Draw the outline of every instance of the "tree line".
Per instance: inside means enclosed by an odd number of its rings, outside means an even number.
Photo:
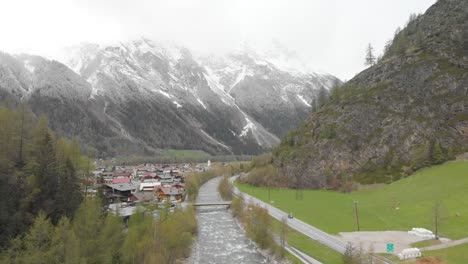
[[[160,211],[159,218],[155,219],[152,208],[138,209],[136,214],[132,215],[126,227],[122,217],[107,213],[100,195],[95,198],[84,198],[82,194],[87,185],[86,179],[92,167],[92,161],[84,155],[76,139],[69,140],[56,136],[47,125],[47,118],[43,117],[37,119],[26,109],[21,106],[14,110],[0,106],[0,263],[71,263],[100,263],[175,263],[177,259],[188,256],[193,239],[197,231],[195,212],[192,207],[171,211],[169,202]]]
[[[80,206],[72,220],[64,215],[55,226],[44,212],[40,212],[33,224],[26,234],[18,237],[13,240],[10,247],[0,257],[1,263],[13,263],[17,264],[28,263],[61,264],[102,263],[117,264],[150,263],[154,264],[165,263],[175,263],[177,259],[188,257],[193,239],[193,235],[197,232],[197,225],[194,208],[176,209],[173,213],[169,213],[170,204],[165,205],[158,220],[154,220],[153,215],[139,208],[137,213],[131,216],[127,229],[124,224],[121,217],[103,213],[100,201],[94,198],[87,198]]]
[[[272,218],[269,214],[268,209],[262,207],[258,205],[246,203],[242,196],[234,196],[230,207],[232,216],[238,219],[243,227],[248,237],[249,237],[262,249],[267,250],[276,258],[281,259],[285,257],[286,253],[285,249],[288,230],[287,223],[287,219],[283,219],[280,223],[278,232],[275,232],[273,225]],[[275,240],[275,236],[279,240],[279,244]]]
[[[40,212],[54,224],[57,224],[62,216],[72,217],[75,211],[79,206],[83,198],[81,188],[83,176],[90,168],[90,160],[82,154],[77,140],[69,140],[56,136],[48,127],[46,117],[35,119],[28,110],[21,106],[14,110],[0,106],[0,209],[0,227],[0,249],[4,249],[12,238],[22,234],[34,223],[34,219]]]
[[[198,195],[198,190],[205,182],[218,176],[230,177],[234,175],[243,171],[244,169],[244,162],[233,162],[228,164],[218,163],[214,163],[211,168],[204,171],[198,172],[193,172],[189,174],[186,178],[185,182],[186,186],[186,193],[188,197],[187,199],[192,202],[195,201]]]

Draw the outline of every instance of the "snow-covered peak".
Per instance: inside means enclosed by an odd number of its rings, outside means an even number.
[[[281,71],[293,74],[310,74],[318,71],[313,69],[302,60],[300,58],[297,53],[287,48],[277,41],[273,41],[267,45],[259,46],[254,45],[248,42],[244,41],[239,46],[232,54],[236,56],[242,56],[250,58],[258,65],[272,66]]]
[[[131,53],[143,55],[149,53],[157,56],[161,56],[171,61],[175,62],[179,60],[181,56],[181,51],[183,47],[172,43],[166,42],[160,42],[156,41],[143,37],[135,40],[124,42],[120,42],[119,45]]]
[[[81,74],[82,69],[88,64],[95,59],[101,47],[97,44],[93,43],[82,43],[80,44],[64,48],[58,55],[55,59],[63,63],[77,73]]]

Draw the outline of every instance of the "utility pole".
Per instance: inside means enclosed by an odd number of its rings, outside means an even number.
[[[435,239],[438,240],[439,240],[439,236],[438,234],[439,228],[440,208],[440,204],[438,200],[437,200],[434,205],[434,216],[435,234]]]
[[[357,225],[357,230],[360,231],[359,219],[358,214],[358,201],[355,200],[354,202],[354,206],[355,214]]]
[[[270,193],[271,188],[272,187],[268,186],[268,203],[270,203],[271,202]]]
[[[272,202],[271,201],[271,175],[268,175],[267,179],[268,193],[268,203]]]

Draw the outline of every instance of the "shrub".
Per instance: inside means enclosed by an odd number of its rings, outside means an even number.
[[[218,187],[218,191],[220,194],[222,199],[225,200],[232,200],[233,196],[233,187],[230,181],[229,182],[229,177],[226,176],[225,175],[219,183]]]
[[[332,139],[336,137],[336,126],[334,125],[326,125],[320,132],[319,137],[323,139]]]

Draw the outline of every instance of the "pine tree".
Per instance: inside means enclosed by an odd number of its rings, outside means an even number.
[[[101,232],[103,224],[102,210],[98,200],[87,198],[82,203],[76,212],[72,223],[73,229],[80,243],[80,252],[83,263],[103,263],[104,246],[100,240]]]
[[[404,55],[409,45],[409,41],[406,34],[406,31],[401,31],[400,28],[397,28],[393,41],[393,43],[391,49],[393,55]]]
[[[60,217],[60,213],[59,209],[56,205],[56,196],[58,192],[58,179],[57,166],[54,146],[55,142],[53,135],[47,127],[47,119],[41,118],[33,132],[33,144],[30,151],[31,158],[27,165],[27,169],[30,175],[29,186],[29,195],[28,199],[29,203],[28,207],[30,212],[35,216],[39,210],[43,210],[46,214],[46,215],[51,217],[52,222],[56,223]]]
[[[24,239],[24,247],[25,249],[23,254],[24,258],[24,263],[31,263],[46,264],[51,263],[51,256],[50,252],[51,242],[51,235],[53,232],[53,227],[50,221],[44,212],[40,212],[37,217],[34,223],[28,232]]]
[[[369,42],[367,49],[366,48],[365,65],[367,66],[371,66],[375,65],[376,61],[376,58],[374,54],[373,53],[373,48]]]
[[[313,100],[312,98],[311,106],[311,110],[312,112],[316,112],[318,108],[317,104],[317,100],[315,97]]]
[[[439,143],[435,143],[433,148],[432,155],[432,162],[435,164],[440,164],[447,160],[447,158],[444,152]]]
[[[384,50],[384,57],[385,57],[391,54],[391,49],[393,41],[391,38],[390,40],[389,40],[385,43]]]
[[[20,137],[19,141],[18,150],[18,155],[16,163],[17,168],[23,168],[25,164],[24,157],[24,145],[25,139],[26,117],[25,109],[24,105],[21,105],[20,120],[19,137]]]
[[[327,103],[329,98],[329,95],[327,90],[322,86],[319,90],[318,93],[316,100],[316,104],[317,110]]]
[[[54,232],[51,239],[51,248],[50,250],[54,260],[53,264],[54,263],[61,264],[59,263],[70,264],[80,264],[80,247],[79,242],[72,228],[71,227],[71,223],[67,217],[62,217],[59,221],[56,227],[54,228]]]
[[[48,127],[46,117],[41,117],[38,122],[33,122],[30,113],[22,105],[15,111],[0,106],[0,209],[0,250],[9,244],[8,239],[21,235],[33,224],[43,218],[37,216],[41,210],[46,220],[56,224],[63,214],[71,216],[81,201],[81,195],[77,170],[73,165],[72,155],[76,157],[77,163],[81,166],[83,158],[79,151],[79,146],[70,144],[65,139],[57,139]],[[15,240],[17,248],[13,251],[21,250],[24,241]]]
[[[60,175],[59,182],[59,189],[57,195],[57,203],[59,207],[60,212],[65,215],[69,217],[73,216],[73,214],[80,205],[82,201],[82,195],[80,190],[79,181],[72,163],[70,159],[66,159],[65,166],[63,171]]]
[[[77,138],[73,138],[71,141],[69,148],[70,148],[70,160],[72,161],[73,165],[73,166],[77,171],[81,171],[85,165],[81,163],[83,163],[83,159],[82,159],[80,146],[78,142]]]
[[[158,231],[164,234],[167,234],[167,230],[154,230],[152,217],[143,213],[140,209],[136,209],[139,211],[130,217],[130,222],[128,227],[128,231],[123,244],[122,251],[123,256],[126,263],[148,263],[144,261],[151,256],[148,256],[152,253],[150,249],[153,247],[153,242],[154,232]]]
[[[121,247],[124,241],[123,224],[122,220],[120,217],[110,214],[105,218],[103,229],[100,238],[100,244],[105,245],[106,247],[103,258],[105,263],[111,264],[118,263],[122,263]]]
[[[412,154],[411,163],[411,167],[415,170],[430,165],[431,158],[430,151],[430,145],[427,141],[415,147],[411,153]]]

